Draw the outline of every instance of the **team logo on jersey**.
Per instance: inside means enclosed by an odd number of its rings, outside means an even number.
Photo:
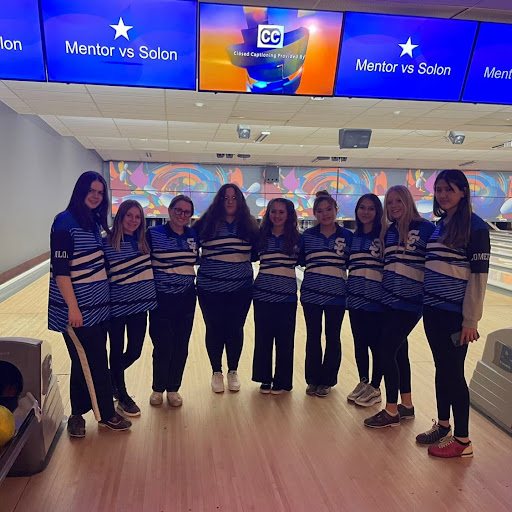
[[[334,245],[334,249],[336,253],[337,256],[342,256],[345,248],[346,246],[345,239],[340,237],[335,240]]]
[[[410,230],[408,233],[406,249],[408,251],[414,251],[416,247],[416,243],[420,240],[419,231],[419,230],[415,229],[417,230]]]
[[[369,250],[370,250],[371,255],[375,258],[380,258],[381,256],[381,242],[379,238],[375,238],[371,243]]]
[[[188,246],[191,248],[195,255],[196,253],[197,255],[197,244],[194,238],[188,238],[187,241]]]

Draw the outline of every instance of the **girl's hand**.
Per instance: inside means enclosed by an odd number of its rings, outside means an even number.
[[[80,310],[77,305],[73,307],[69,308],[68,317],[68,321],[70,326],[74,328],[77,327],[82,327],[83,323],[82,315]]]
[[[469,328],[463,327],[461,334],[461,345],[470,344],[468,343],[473,342],[477,340],[479,336],[476,328]]]

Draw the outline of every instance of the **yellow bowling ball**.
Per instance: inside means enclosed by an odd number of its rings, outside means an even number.
[[[13,415],[6,407],[0,405],[0,447],[4,445],[11,440],[14,435],[15,431],[15,423]]]

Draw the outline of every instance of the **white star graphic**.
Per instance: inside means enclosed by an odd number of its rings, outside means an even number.
[[[413,50],[419,46],[420,45],[415,45],[411,43],[411,38],[409,37],[406,44],[397,44],[402,48],[402,52],[400,56],[401,57],[406,54],[410,56],[411,57],[413,57],[412,52]]]
[[[129,26],[124,24],[122,17],[120,17],[117,25],[110,25],[110,27],[114,29],[116,32],[114,40],[122,36],[129,40],[128,31],[133,28],[133,26]]]

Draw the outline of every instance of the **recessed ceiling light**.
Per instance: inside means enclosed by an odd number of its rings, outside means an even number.
[[[195,106],[200,108],[204,106],[204,103],[202,102],[195,102]]]
[[[149,140],[146,138],[140,138],[139,140],[143,142]]]
[[[311,97],[311,100],[317,101],[321,101],[325,99],[325,97]]]
[[[302,144],[298,146],[301,147],[301,148],[305,146]]]
[[[395,116],[396,115],[400,115],[401,111],[397,110],[393,112]]]
[[[188,140],[184,142],[186,142],[186,144],[190,144],[192,142]]]

